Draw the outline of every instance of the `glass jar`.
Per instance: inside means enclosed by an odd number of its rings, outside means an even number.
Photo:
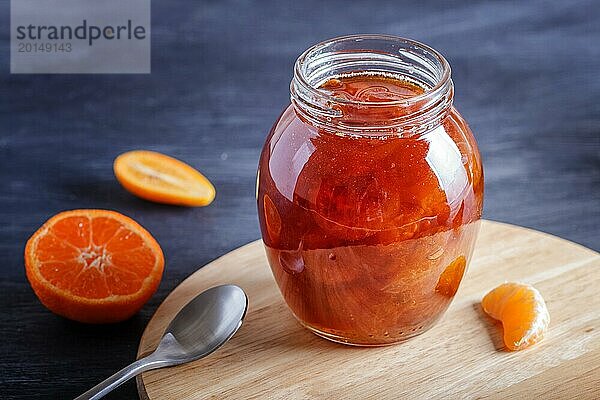
[[[437,51],[418,42],[393,36],[362,35],[336,38],[311,47],[297,59],[290,88],[291,103],[275,123],[264,145],[259,164],[257,195],[259,219],[268,261],[285,301],[299,322],[318,335],[334,341],[363,346],[391,344],[423,332],[433,325],[450,304],[463,277],[474,247],[483,205],[483,171],[477,144],[467,124],[452,105],[453,89],[449,64]]]

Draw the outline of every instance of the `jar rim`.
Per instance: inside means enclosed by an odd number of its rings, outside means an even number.
[[[386,107],[398,105],[408,105],[429,100],[440,95],[447,91],[447,87],[451,80],[451,68],[449,63],[441,53],[429,46],[421,42],[414,40],[394,35],[380,34],[354,34],[331,38],[318,43],[310,47],[301,54],[297,59],[294,66],[294,79],[302,85],[304,89],[316,96],[323,98],[329,98],[336,103],[350,105],[376,107]],[[368,101],[348,99],[336,97],[321,90],[310,83],[303,72],[302,67],[308,58],[312,55],[318,54],[319,50],[338,43],[353,41],[362,41],[365,40],[383,40],[400,43],[414,47],[432,54],[439,64],[441,71],[441,76],[436,80],[436,84],[430,88],[426,88],[422,93],[402,99],[382,101]]]

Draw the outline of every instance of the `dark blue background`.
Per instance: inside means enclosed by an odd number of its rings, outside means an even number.
[[[259,237],[254,198],[255,172],[260,149],[270,126],[288,102],[288,87],[295,58],[307,47],[326,38],[351,33],[387,33],[418,39],[440,50],[451,62],[456,90],[455,103],[475,131],[484,160],[486,179],[485,217],[540,229],[599,250],[600,212],[600,3],[593,1],[444,2],[440,1],[266,1],[254,3],[239,1],[152,1],[152,75],[9,75],[9,1],[0,0],[0,320],[0,398],[68,398],[77,394],[133,360],[142,330],[157,306],[177,284],[200,266],[234,248]],[[63,209],[84,208],[113,208],[136,219],[153,233],[165,251],[167,266],[159,291],[141,313],[125,323],[109,326],[85,326],[56,317],[39,304],[25,279],[22,254],[25,241],[48,217]],[[209,208],[188,209],[156,205],[132,197],[119,186],[112,174],[112,160],[121,152],[140,148],[157,150],[185,160],[211,178],[217,189],[217,198]],[[135,398],[135,385],[130,382],[110,398]]]

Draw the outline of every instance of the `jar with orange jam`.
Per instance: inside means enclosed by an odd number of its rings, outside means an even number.
[[[453,85],[448,62],[435,50],[418,42],[393,36],[361,35],[332,39],[309,48],[296,61],[290,89],[292,102],[275,123],[267,139],[260,158],[257,194],[260,225],[269,263],[276,281],[287,304],[300,323],[318,335],[337,342],[366,346],[391,344],[421,333],[430,328],[449,306],[464,275],[473,251],[483,204],[483,171],[478,148],[469,126],[453,106]]]

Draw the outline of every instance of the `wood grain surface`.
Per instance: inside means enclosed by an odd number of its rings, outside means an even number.
[[[0,0],[0,337],[0,399],[72,398],[135,359],[137,345],[147,322],[165,297],[196,269],[232,249],[259,238],[254,189],[259,151],[272,124],[289,102],[289,87],[294,59],[309,46],[327,38],[351,33],[381,33],[399,35],[423,41],[442,52],[450,60],[455,87],[455,103],[474,131],[482,153],[486,180],[485,217],[542,230],[600,251],[600,74],[600,3],[596,0],[545,0],[507,1],[309,0],[219,1],[152,0],[152,74],[140,75],[9,75],[10,0]],[[85,326],[54,316],[38,302],[24,275],[23,252],[25,241],[47,218],[64,209],[83,208],[110,208],[131,216],[150,230],[162,246],[166,257],[165,275],[157,293],[136,317],[119,325]],[[214,204],[200,210],[155,205],[135,198],[123,190],[113,176],[112,162],[119,153],[138,148],[160,151],[183,160],[202,171],[215,185],[218,193]],[[137,395],[134,383],[125,384],[106,399],[132,399]]]
[[[138,380],[141,399],[300,399],[495,398],[596,399],[600,397],[600,299],[596,292],[600,282],[600,254],[571,242],[532,230],[484,220],[471,265],[452,305],[439,323],[424,334],[394,346],[378,348],[358,348],[329,342],[314,335],[297,323],[285,305],[266,262],[262,243],[257,241],[235,250],[204,267],[187,279],[168,296],[149,323],[140,342],[138,357],[147,354],[155,348],[166,326],[181,307],[203,290],[219,284],[232,283],[240,285],[249,295],[249,311],[241,329],[223,348],[205,359],[181,366],[144,373]],[[484,293],[506,280],[531,283],[543,293],[551,316],[551,324],[545,340],[535,346],[522,352],[507,352],[503,346],[501,325],[485,315],[479,304]]]

